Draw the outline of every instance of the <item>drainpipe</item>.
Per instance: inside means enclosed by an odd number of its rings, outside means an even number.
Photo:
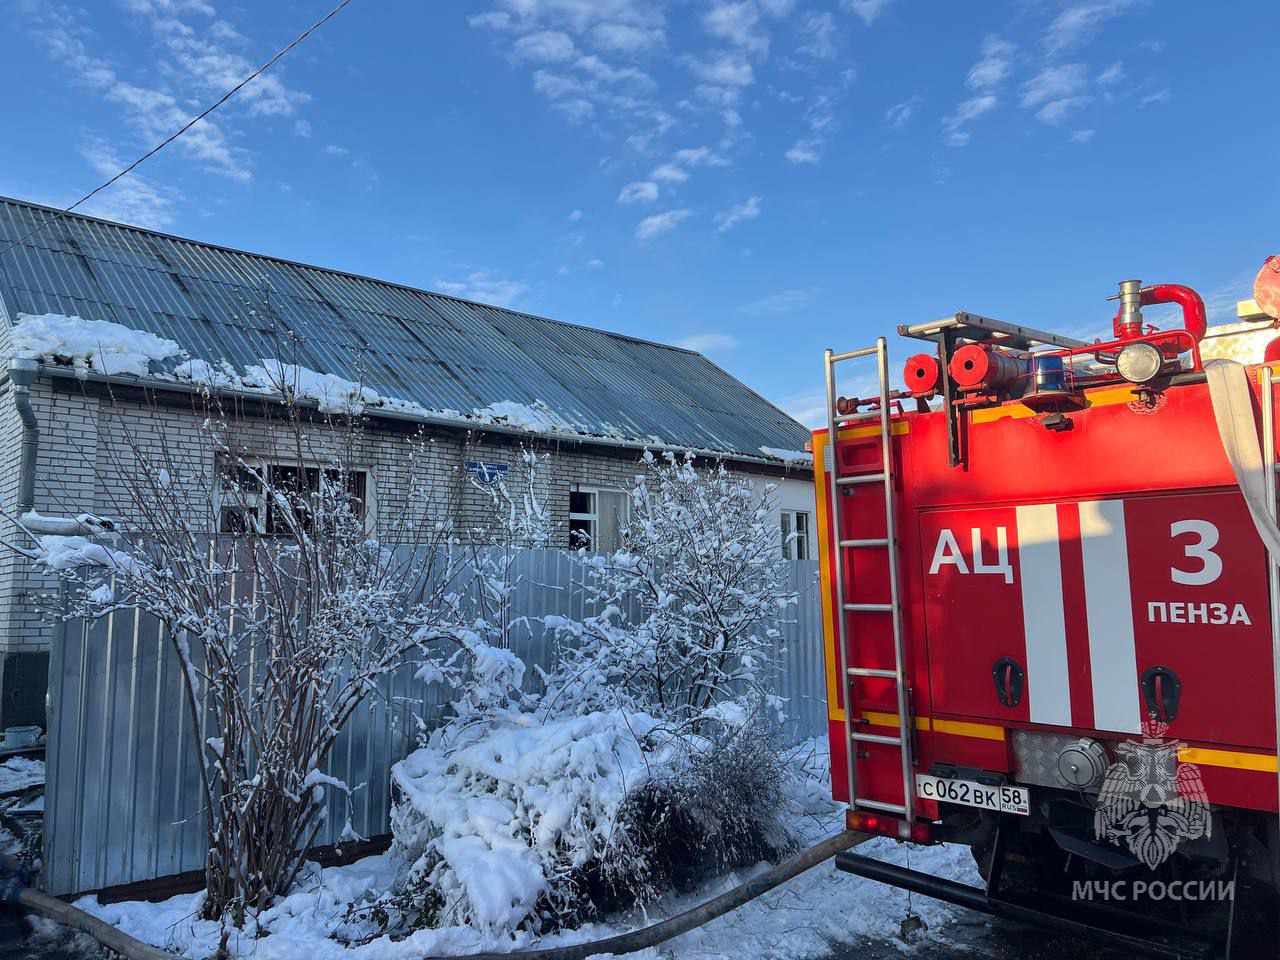
[[[8,373],[13,391],[15,405],[22,423],[18,501],[16,512],[18,516],[34,510],[35,475],[39,442],[39,431],[31,400],[30,389],[39,372],[40,366],[36,360],[27,358],[11,358],[8,363]]]

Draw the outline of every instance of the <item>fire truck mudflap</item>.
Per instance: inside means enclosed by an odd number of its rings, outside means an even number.
[[[988,886],[979,890],[847,852],[836,858],[841,869],[999,915],[1166,956],[1240,955],[1252,943],[1274,944],[1280,865],[1273,571],[1259,529],[1274,543],[1275,399],[1270,366],[1252,367],[1244,403],[1235,395],[1236,436],[1257,439],[1254,410],[1261,415],[1267,496],[1242,497],[1239,449],[1226,455],[1197,342],[1204,333],[1203,306],[1188,287],[1124,282],[1114,341],[1087,343],[964,313],[899,332],[937,345],[906,363],[907,390],[889,389],[886,346],[828,356],[829,425],[814,435],[834,796],[849,803],[849,827],[916,843],[959,842],[970,845]],[[837,397],[835,365],[866,354],[881,362],[881,394],[866,399]],[[1154,331],[1142,321],[1141,306],[1165,300],[1183,305],[1186,330]]]

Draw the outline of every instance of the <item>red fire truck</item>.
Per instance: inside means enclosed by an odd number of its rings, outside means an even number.
[[[1280,874],[1277,761],[1277,578],[1262,535],[1275,526],[1277,431],[1272,367],[1204,364],[1199,347],[1206,327],[1204,302],[1187,286],[1123,281],[1111,339],[1088,342],[967,313],[897,330],[900,335],[934,345],[906,362],[904,388],[890,388],[888,345],[826,355],[829,425],[814,435],[833,793],[847,804],[849,828],[920,844],[969,844],[986,885],[981,889],[879,861],[854,850],[837,856],[842,870],[992,913],[1167,956],[1234,956],[1263,942],[1266,957],[1280,954],[1273,921]],[[838,396],[837,372],[861,357],[878,363],[879,394],[863,399]],[[1183,327],[1159,331],[1145,322],[1142,308],[1159,302],[1182,306]],[[1260,292],[1280,290],[1280,258],[1260,273]],[[1251,504],[1241,480],[1261,483]]]

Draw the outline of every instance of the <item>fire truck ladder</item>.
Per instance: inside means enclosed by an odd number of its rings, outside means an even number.
[[[873,347],[837,354],[828,349],[825,354],[828,424],[827,454],[835,545],[834,566],[837,611],[835,636],[843,685],[848,786],[851,807],[897,814],[914,823],[915,807],[912,747],[914,733],[906,675],[894,499],[895,476],[892,452],[891,407],[892,399],[889,386],[887,340],[881,336]],[[860,743],[893,746],[900,752],[904,803],[896,804],[859,797],[857,790],[856,756]],[[855,685],[863,678],[892,679],[896,685],[899,733],[894,737],[855,731],[852,715]],[[887,615],[891,619],[895,660],[893,670],[848,663],[849,613],[873,613]],[[879,411],[839,414],[836,405],[836,367],[839,363],[873,356],[877,358],[879,382]],[[860,549],[884,549],[887,557],[890,592],[888,602],[845,602],[846,552]],[[845,539],[841,505],[845,489],[856,485],[878,483],[883,486],[886,537],[874,539]],[[841,476],[836,448],[839,426],[852,421],[876,422],[880,429],[882,468],[880,472]]]

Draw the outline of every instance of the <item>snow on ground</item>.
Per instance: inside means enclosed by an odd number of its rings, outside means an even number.
[[[387,889],[396,871],[386,854],[348,866],[317,871],[296,891],[258,918],[265,937],[232,942],[233,955],[267,960],[390,960],[545,947],[602,939],[688,909],[735,886],[768,867],[723,877],[687,897],[674,898],[632,918],[632,923],[594,924],[537,941],[523,933],[514,941],[485,936],[468,927],[452,927],[420,931],[398,942],[386,938],[348,947],[329,937],[341,924],[348,903],[365,892]],[[691,960],[732,957],[736,960],[801,960],[826,956],[831,945],[863,937],[880,940],[895,938],[909,907],[907,892],[838,872],[829,861],[739,909],[661,946],[632,955],[642,960],[670,957]],[[220,932],[218,924],[196,919],[201,895],[192,893],[157,904],[134,902],[102,905],[87,897],[75,904],[135,937],[197,959],[215,952]],[[912,848],[877,838],[862,845],[859,851],[935,875],[972,883],[978,882],[967,847]],[[955,917],[951,907],[917,895],[911,899],[911,909],[924,919],[933,938]]]
[[[45,765],[43,761],[19,756],[14,756],[0,764],[0,795],[11,794],[41,785],[45,782]]]
[[[13,329],[14,355],[73,367],[82,376],[90,370],[111,375],[149,376],[152,361],[159,363],[171,358],[184,357],[185,353],[176,342],[109,321],[84,319],[56,314],[31,315],[18,313],[18,322]]]
[[[393,960],[546,947],[601,939],[650,924],[691,908],[768,869],[768,864],[718,878],[690,895],[673,897],[627,916],[536,940],[525,932],[512,939],[482,933],[472,928],[458,926],[419,931],[398,942],[385,937],[349,947],[330,936],[342,930],[347,905],[367,893],[387,890],[397,872],[390,855],[383,854],[344,867],[313,869],[292,894],[258,917],[258,928],[267,935],[255,938],[251,932],[229,945],[234,955],[263,960]],[[828,861],[739,909],[663,945],[632,955],[640,960],[672,957],[689,960],[732,957],[736,960],[800,960],[827,956],[833,943],[847,943],[862,938],[893,940],[909,907],[928,924],[930,940],[947,937],[946,928],[956,914],[947,905],[842,873]],[[104,905],[85,897],[75,904],[134,936],[193,958],[209,957],[218,947],[219,925],[196,919],[202,894],[181,895],[158,904],[133,902]],[[821,777],[825,763],[825,742],[812,741],[793,749],[793,757],[810,775],[795,782],[792,824],[812,843],[840,829],[842,817]],[[967,847],[910,847],[885,839],[872,839],[859,848],[862,852],[935,875],[974,884],[979,882]]]

